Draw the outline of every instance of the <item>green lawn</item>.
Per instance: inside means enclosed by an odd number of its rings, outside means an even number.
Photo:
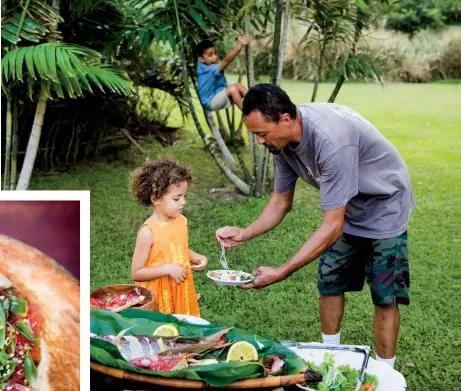
[[[337,100],[354,108],[376,125],[397,147],[409,166],[417,205],[413,212],[409,227],[411,267],[411,306],[401,308],[401,327],[396,368],[406,376],[410,391],[458,390],[461,383],[461,308],[459,303],[461,292],[461,270],[459,265],[461,220],[459,211],[461,207],[461,109],[460,104],[461,86],[452,84],[386,85],[384,89],[372,84],[352,84],[344,86]],[[32,189],[91,189],[91,288],[113,283],[130,283],[130,264],[137,229],[150,212],[133,201],[127,187],[129,173],[146,158],[134,150],[116,163],[77,167],[72,172],[55,176],[34,177]],[[302,341],[319,341],[321,336],[316,285],[316,261],[285,281],[261,291],[247,291],[214,285],[202,274],[196,276],[197,289],[202,295],[200,302],[202,316],[212,322],[238,325],[269,337]],[[154,141],[142,143],[150,158],[165,157],[175,158],[192,167],[197,182],[191,190],[185,213],[189,220],[190,248],[208,256],[210,269],[217,268],[220,252],[214,238],[214,230],[223,225],[247,225],[258,216],[268,198],[235,201],[211,196],[207,190],[229,184],[220,173],[189,125],[179,143],[172,148],[162,148]],[[259,265],[277,266],[286,261],[316,228],[321,220],[318,192],[299,182],[294,209],[277,229],[229,253],[228,260],[232,267],[250,270]],[[372,318],[373,310],[368,288],[362,292],[348,295],[346,312],[342,327],[342,343],[372,345]],[[282,84],[296,104],[310,101],[312,84],[290,81]],[[326,100],[334,85],[321,85],[319,100]]]

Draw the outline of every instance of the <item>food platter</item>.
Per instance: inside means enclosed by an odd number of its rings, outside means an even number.
[[[115,297],[129,303],[129,300],[127,301],[130,297],[137,297],[142,298],[142,301],[133,306],[134,308],[151,311],[155,309],[154,294],[148,289],[143,287],[130,284],[118,284],[114,285],[109,285],[98,288],[91,292],[90,297],[90,307],[93,309],[99,309],[112,310],[107,306]],[[119,305],[117,309],[114,302],[114,310],[124,309],[128,305]]]

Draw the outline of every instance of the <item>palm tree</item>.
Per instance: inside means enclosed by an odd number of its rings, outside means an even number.
[[[367,61],[370,57],[358,52],[358,43],[362,35],[362,32],[370,26],[372,18],[372,10],[370,10],[370,5],[375,1],[371,0],[361,0],[355,2],[355,11],[356,13],[354,25],[354,35],[353,40],[349,54],[343,66],[343,70],[340,75],[333,91],[328,101],[330,103],[334,102],[347,76],[347,73],[354,74],[359,74],[366,78],[371,77],[383,84],[380,69],[376,66],[377,61],[371,62]]]
[[[7,140],[5,152],[5,174],[4,189],[11,189],[15,179],[15,165],[10,164],[12,159],[11,142],[14,119],[11,112],[12,98],[19,83],[27,83],[30,100],[36,99],[36,88],[40,86],[35,116],[24,160],[16,190],[24,190],[28,188],[37,152],[48,99],[83,96],[85,90],[92,93],[94,88],[119,94],[134,95],[134,89],[130,80],[122,71],[102,61],[101,54],[89,48],[60,42],[60,34],[57,28],[59,23],[63,21],[59,13],[59,0],[53,0],[53,8],[41,0],[27,0],[25,4],[21,1],[8,2],[8,9],[3,1],[2,38],[3,42],[2,65],[2,91],[6,95],[8,104],[7,121]]]
[[[312,28],[317,34],[313,37],[311,36],[306,38],[306,46],[316,41],[320,49],[320,54],[316,77],[311,101],[314,102],[316,98],[325,60],[326,48],[330,43],[347,42],[351,39],[351,25],[354,21],[354,14],[349,12],[355,0],[313,0],[312,5]]]

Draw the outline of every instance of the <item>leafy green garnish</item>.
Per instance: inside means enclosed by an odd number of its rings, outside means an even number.
[[[1,373],[0,378],[0,382],[6,382],[12,375],[13,374],[17,364],[17,361],[9,361],[5,366],[4,370]]]
[[[27,301],[23,299],[20,299],[16,297],[13,297],[10,306],[10,311],[19,316],[25,317],[27,314],[28,308]]]
[[[27,352],[24,362],[24,367],[26,378],[29,384],[32,388],[35,388],[37,383],[37,368],[34,362],[31,357],[29,352]]]
[[[38,345],[40,341],[39,339],[34,337],[33,333],[29,326],[24,322],[23,321],[19,321],[18,323],[17,321],[17,328],[21,334],[31,341]]]
[[[5,345],[5,337],[6,325],[5,312],[3,308],[4,307],[0,308],[0,349],[3,349]]]
[[[6,363],[9,359],[9,357],[7,353],[3,351],[1,351],[0,354],[0,364],[2,364],[2,365]]]

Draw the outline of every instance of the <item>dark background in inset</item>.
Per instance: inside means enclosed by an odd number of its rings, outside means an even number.
[[[80,278],[80,201],[0,201],[0,233],[21,241],[41,251],[55,260],[72,273],[76,278]]]

